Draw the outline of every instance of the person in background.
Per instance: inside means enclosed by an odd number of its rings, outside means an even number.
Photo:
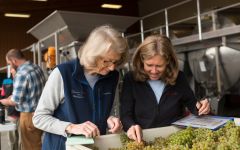
[[[18,111],[17,112],[14,106],[9,106],[5,109],[7,109],[7,116],[6,120],[11,122],[15,124],[16,124],[16,130],[7,132],[8,136],[8,143],[11,150],[21,150],[20,140],[19,135],[19,129],[18,131],[19,123],[19,115],[20,115]],[[6,78],[8,79],[4,79],[3,82],[1,94],[1,98],[6,98],[12,95],[13,87],[13,80],[10,78]],[[10,72],[12,76],[13,79],[16,73],[16,71],[15,69],[10,67]]]
[[[107,25],[103,25],[96,28],[91,32],[86,42],[83,44],[78,53],[78,58],[68,62],[58,65],[50,75],[42,94],[33,118],[34,125],[40,129],[46,131],[43,142],[43,150],[65,150],[65,143],[67,135],[75,134],[76,135],[84,135],[87,137],[95,137],[106,133],[107,127],[109,128],[109,132],[116,133],[122,129],[120,119],[110,115],[112,107],[114,101],[115,91],[118,83],[119,75],[118,71],[116,71],[116,67],[120,66],[126,59],[128,50],[128,46],[126,41],[117,30],[112,27]]]
[[[30,61],[26,60],[26,59],[21,51],[16,49],[10,49],[6,55],[6,60],[8,65],[12,68],[16,70],[16,74],[14,78],[12,96],[5,99],[0,100],[3,105],[10,106],[15,106],[16,110],[20,112],[19,124],[20,130],[20,135],[22,146],[22,150],[41,150],[41,141],[42,131],[38,129],[33,126],[32,117],[34,112],[36,108],[46,80],[44,74],[42,70],[39,66],[34,64]]]
[[[132,64],[133,66],[133,71],[131,71],[125,75],[122,88],[122,92],[120,100],[120,115],[124,130],[127,131],[127,136],[131,139],[141,142],[142,138],[142,129],[143,129],[167,126],[181,118],[184,117],[186,106],[190,112],[197,115],[201,115],[209,113],[210,107],[208,100],[197,101],[192,90],[189,86],[183,72],[179,71],[178,61],[174,50],[170,40],[166,36],[160,35],[151,35],[144,40],[136,50],[133,56]]]

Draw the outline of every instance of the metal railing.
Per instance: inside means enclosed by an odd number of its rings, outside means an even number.
[[[126,36],[127,39],[133,38],[139,36],[141,36],[141,41],[145,40],[144,39],[144,34],[154,31],[160,30],[158,31],[161,33],[163,33],[164,28],[165,29],[165,33],[169,38],[170,33],[169,29],[171,28],[169,27],[188,21],[195,19],[196,19],[198,30],[198,40],[200,41],[203,39],[202,34],[203,34],[202,29],[202,21],[201,17],[205,15],[207,15],[211,16],[212,20],[212,24],[213,30],[217,30],[216,23],[216,14],[221,11],[229,9],[235,7],[240,6],[240,2],[230,5],[216,9],[210,11],[204,12],[200,12],[201,9],[200,0],[186,0],[184,1],[171,6],[154,12],[144,16],[140,18],[140,32],[138,33],[131,34]],[[197,12],[193,16],[178,20],[173,22],[169,22],[169,16],[168,11],[182,5],[194,1],[196,1]],[[160,13],[164,13],[165,21],[164,25],[157,26],[146,30],[144,30],[144,20],[158,14],[162,14]]]
[[[235,7],[240,6],[240,2],[213,10],[206,12],[200,12],[200,0],[186,0],[179,3],[154,12],[144,16],[140,18],[140,32],[124,36],[129,39],[140,36],[141,41],[145,40],[144,39],[144,34],[154,31],[158,30],[161,34],[165,31],[166,36],[170,37],[170,27],[188,21],[195,19],[196,19],[198,30],[198,40],[202,40],[203,39],[202,34],[202,24],[201,17],[205,15],[210,15],[212,18],[212,22],[213,30],[217,30],[216,23],[216,19],[215,15],[220,11],[221,11]],[[58,34],[68,28],[69,27],[65,26],[64,27],[43,38],[36,43],[33,44],[21,50],[25,51],[28,50],[32,50],[33,52],[33,59],[35,64],[36,62],[41,66],[42,57],[41,50],[41,43],[46,40],[50,38],[54,38],[54,43],[56,51],[56,64],[60,63],[59,62],[59,47]],[[193,15],[193,16],[178,20],[173,22],[169,22],[169,10],[171,10],[177,7],[194,1],[196,1],[197,12],[195,13],[198,15]],[[144,30],[144,20],[160,13],[164,13],[165,21],[164,25],[157,26],[149,29]],[[6,65],[5,67],[0,68],[0,71],[6,69]],[[38,52],[38,56],[36,59],[36,52]]]

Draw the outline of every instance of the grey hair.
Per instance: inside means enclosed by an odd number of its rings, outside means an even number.
[[[126,59],[128,51],[128,45],[126,39],[122,37],[121,33],[112,27],[108,25],[104,25],[96,28],[91,32],[87,40],[80,49],[78,53],[78,56],[80,60],[80,64],[87,68],[97,67],[96,66],[96,61],[98,58],[106,56],[106,53],[110,50],[112,50],[121,55],[121,63],[123,63]]]

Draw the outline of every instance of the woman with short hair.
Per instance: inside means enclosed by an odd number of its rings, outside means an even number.
[[[81,48],[80,47],[78,58],[74,60],[57,66],[50,75],[42,94],[37,108],[34,115],[33,122],[36,127],[45,131],[45,134],[43,142],[43,150],[64,150],[66,138],[68,134],[84,135],[87,137],[95,137],[106,133],[106,129],[109,128],[109,132],[114,133],[118,132],[122,127],[120,120],[114,116],[110,116],[116,89],[119,77],[119,73],[115,69],[125,61],[127,55],[128,47],[126,40],[120,35],[122,34],[110,26],[105,25],[95,28],[90,34],[88,38]]]

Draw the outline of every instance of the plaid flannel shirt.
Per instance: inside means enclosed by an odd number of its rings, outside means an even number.
[[[29,61],[26,62],[17,68],[17,72],[14,78],[14,82],[13,89],[12,99],[16,104],[16,110],[20,111],[21,112],[34,112],[36,108],[43,89],[46,80],[43,72],[41,68],[35,64],[34,64]]]

